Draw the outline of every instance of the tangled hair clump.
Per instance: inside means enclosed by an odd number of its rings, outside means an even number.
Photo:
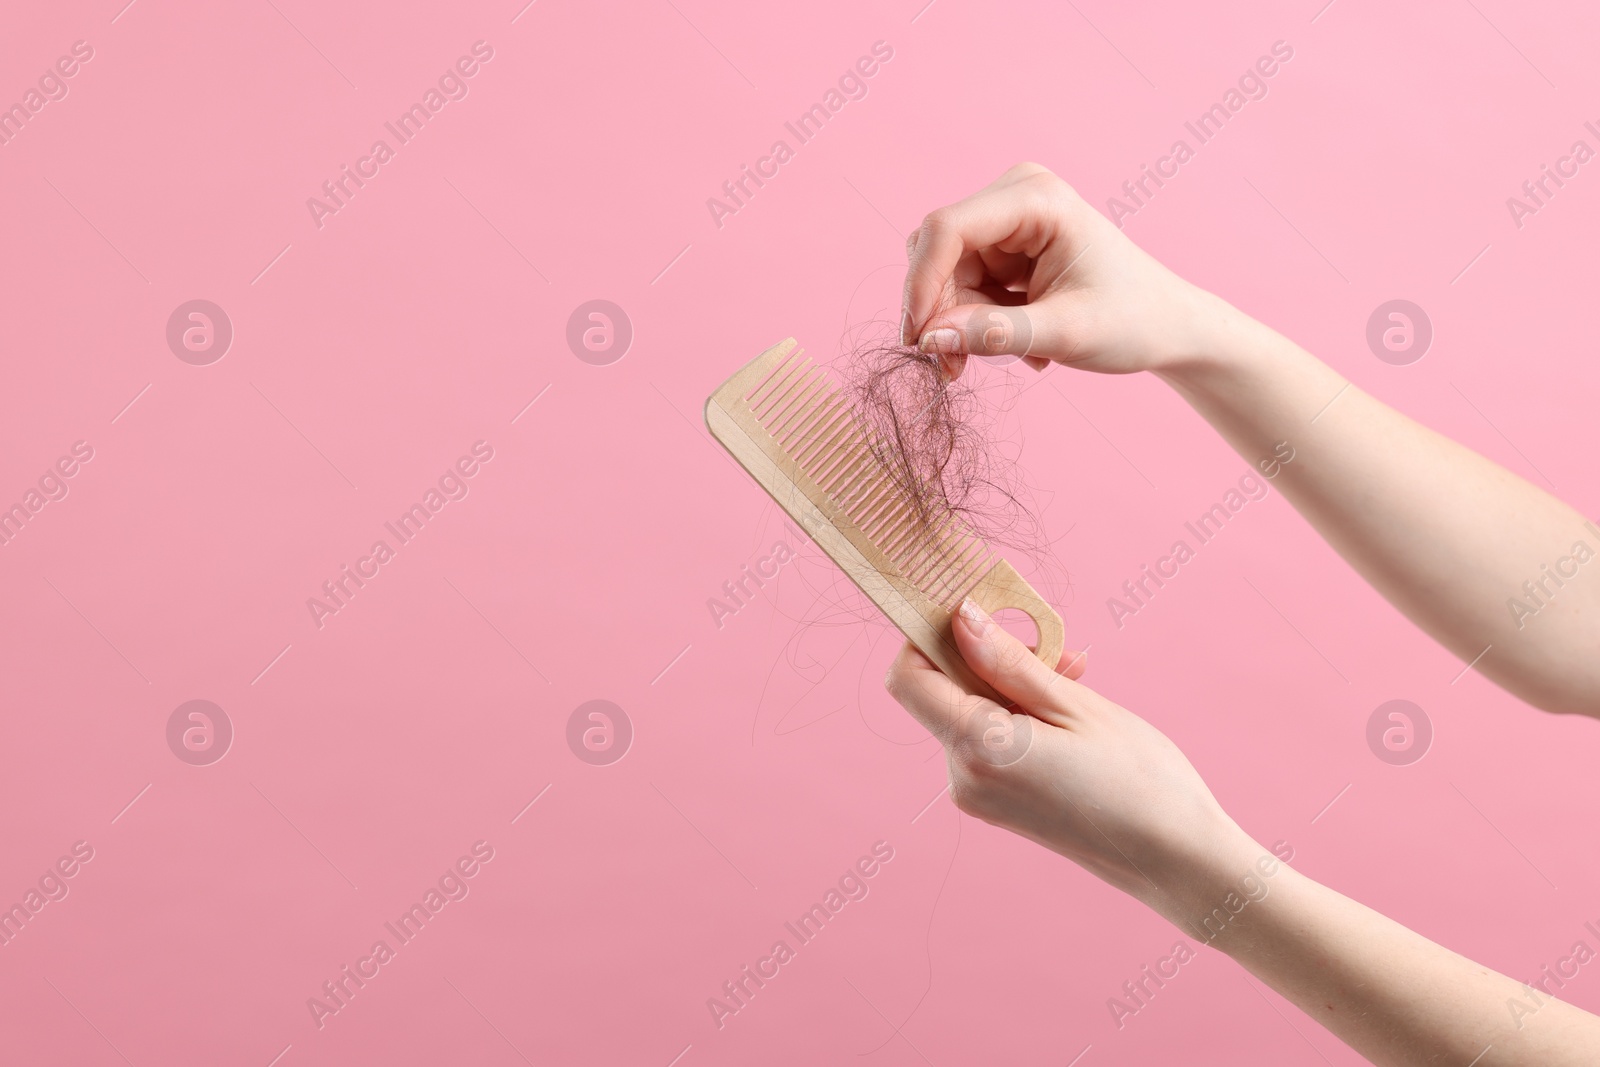
[[[989,543],[1029,550],[1039,548],[1040,534],[1036,519],[1019,498],[1023,491],[1014,455],[1005,452],[993,429],[997,409],[983,394],[995,387],[984,379],[987,368],[972,366],[960,379],[947,379],[939,359],[885,336],[858,336],[848,342],[841,373],[853,404],[866,426],[874,455],[914,506],[913,522],[926,531],[942,528],[954,519]]]

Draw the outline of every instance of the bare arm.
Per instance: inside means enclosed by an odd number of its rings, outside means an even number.
[[[1066,676],[1056,675],[973,604],[954,627],[957,644],[976,674],[1017,705],[1012,711],[965,692],[907,644],[887,678],[890,692],[943,742],[947,750],[952,796],[961,810],[1041,843],[1151,906],[1193,939],[1226,953],[1364,1056],[1383,1067],[1590,1067],[1600,1061],[1600,1019],[1467,960],[1280,863],[1229,819],[1181,752],[1147,722],[1068,677],[1082,674],[1082,656],[1068,652]]]
[[[1158,371],[1252,465],[1271,457],[1281,441],[1293,450],[1294,461],[1280,466],[1274,484],[1348,562],[1388,600],[1453,653],[1517,696],[1545,710],[1600,715],[1600,531],[1573,508],[1496,464],[1411,420],[1359,390],[1296,344],[1216,300],[1202,353]]]
[[[1545,710],[1600,715],[1600,527],[1547,493],[1367,396],[1300,347],[1159,265],[1048,170],[1024,163],[972,197],[931,214],[910,241],[904,336],[945,357],[951,373],[960,373],[967,352],[1024,354],[1036,368],[1053,361],[1106,374],[1151,371],[1170,383],[1254,467],[1290,448],[1294,457],[1273,480],[1295,507],[1381,594],[1456,655],[1514,694]]]
[[[1600,1063],[1600,1019],[1463,957],[1280,863],[1238,831],[1233,844],[1192,863],[1177,882],[1179,898],[1162,900],[1161,908],[1181,929],[1201,931],[1201,935],[1373,1063],[1381,1065],[1446,1064],[1485,1067],[1528,1064],[1558,1066]],[[1240,893],[1245,872],[1256,874],[1256,901]],[[1226,903],[1231,892],[1235,908],[1246,901],[1235,916]]]

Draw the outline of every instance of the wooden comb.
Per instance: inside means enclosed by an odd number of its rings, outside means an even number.
[[[953,640],[953,614],[967,596],[991,613],[1012,607],[1030,615],[1038,630],[1037,657],[1054,671],[1064,648],[1063,620],[1004,559],[1000,559],[955,516],[939,516],[930,523],[882,460],[885,448],[824,369],[810,360],[792,337],[762,353],[719,387],[706,402],[705,419],[710,432],[919,650],[968,692],[1009,703],[970,671]]]

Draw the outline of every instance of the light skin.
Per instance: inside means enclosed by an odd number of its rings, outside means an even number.
[[[971,197],[931,214],[910,240],[902,338],[940,356],[950,376],[962,374],[968,354],[1015,354],[1039,370],[1053,362],[1102,373],[1151,372],[1171,385],[1254,467],[1287,441],[1295,456],[1273,482],[1338,552],[1401,611],[1476,670],[1536,707],[1600,717],[1600,560],[1576,561],[1576,542],[1600,549],[1579,513],[1533,485],[1369,397],[1294,343],[1168,271],[1043,167],[1023,163]],[[1466,959],[1282,865],[1227,817],[1183,754],[1150,724],[1080,684],[1085,657],[1069,652],[1054,673],[969,601],[954,626],[958,646],[977,675],[1014,703],[1008,710],[966,693],[908,644],[885,680],[891,694],[944,743],[957,807],[1061,853],[1233,958],[1375,1064],[1532,1065],[1559,1067],[1600,1062],[1600,1019]],[[1251,872],[1266,893],[1234,912]],[[1535,611],[1514,612],[1512,597]]]

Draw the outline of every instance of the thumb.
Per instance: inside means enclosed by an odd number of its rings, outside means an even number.
[[[952,627],[958,648],[975,674],[999,693],[1023,708],[1037,712],[1053,708],[1061,703],[1066,691],[1075,687],[1071,673],[1060,673],[1043,663],[1026,645],[997,624],[983,608],[969,598],[962,603]],[[1067,669],[1081,676],[1081,653],[1078,662],[1066,664]]]

